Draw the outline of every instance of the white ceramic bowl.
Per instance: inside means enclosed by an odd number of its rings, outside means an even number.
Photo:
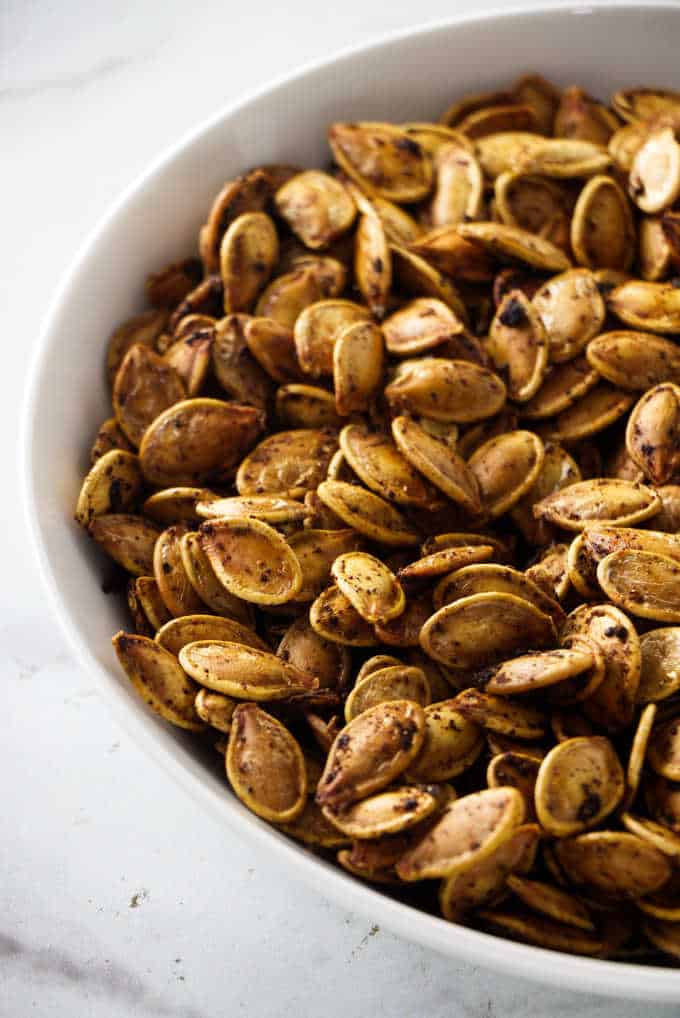
[[[28,510],[44,575],[57,614],[81,663],[99,682],[127,729],[192,797],[209,807],[226,829],[246,838],[324,894],[400,934],[454,957],[546,983],[626,997],[680,1001],[680,969],[646,967],[576,957],[518,944],[451,924],[397,902],[312,856],[248,812],[196,751],[191,739],[151,715],[120,673],[109,638],[125,621],[118,601],[101,593],[101,562],[72,520],[91,437],[110,407],[103,366],[106,340],[116,323],[142,308],[145,273],[193,248],[212,197],[226,179],[255,163],[292,162],[316,166],[328,160],[324,131],[329,121],[357,119],[433,120],[460,93],[497,87],[527,68],[540,71],[563,85],[578,83],[603,97],[620,87],[644,83],[680,87],[680,7],[609,6],[535,10],[456,21],[393,36],[316,65],[271,86],[213,118],[166,154],[124,194],[85,246],[57,296],[39,342],[25,423],[25,452]]]

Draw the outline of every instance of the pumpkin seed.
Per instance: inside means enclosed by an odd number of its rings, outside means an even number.
[[[328,464],[337,447],[337,437],[333,431],[326,429],[300,429],[272,434],[259,443],[241,462],[236,475],[236,486],[240,496],[267,495],[276,495],[291,499],[301,499],[306,492],[315,489],[325,476]]]
[[[655,213],[672,206],[680,194],[680,147],[676,140],[674,132],[669,126],[660,130],[651,132],[635,154],[632,163],[629,180],[629,193],[632,199],[643,212]]]
[[[146,499],[142,507],[143,513],[159,523],[166,525],[183,522],[194,523],[200,521],[201,515],[196,509],[199,502],[206,506],[212,501],[218,498],[210,489],[202,488],[178,486],[163,489],[153,494]]]
[[[345,187],[334,177],[316,170],[307,170],[292,177],[276,192],[275,201],[277,210],[293,231],[308,248],[315,249],[326,247],[330,242],[350,228],[355,218],[356,208],[351,196]]]
[[[543,828],[555,837],[566,837],[598,825],[602,819],[614,810],[624,796],[624,773],[610,740],[601,736],[571,738],[555,746],[541,763],[536,784],[535,801],[538,818]]]
[[[627,830],[641,838],[648,841],[665,854],[675,858],[680,857],[680,838],[664,826],[646,818],[633,816],[628,813],[623,813],[620,819]],[[668,890],[664,887],[660,895],[662,899],[658,904],[651,899],[645,899],[639,903],[639,907],[650,914],[657,915],[662,918],[676,919],[680,918],[680,910],[677,904],[668,904]],[[672,914],[663,915],[664,910]]]
[[[591,436],[603,430],[624,414],[632,404],[633,398],[630,394],[615,388],[606,383],[601,383],[556,416],[553,421],[544,423],[539,429],[542,436],[559,442],[571,442]]]
[[[209,501],[198,501],[196,507],[196,514],[199,519],[246,517],[255,518],[274,525],[303,522],[307,517],[307,511],[303,504],[292,499],[279,498],[272,496],[243,496],[222,498],[213,495]]]
[[[153,710],[165,720],[179,727],[193,731],[200,731],[205,727],[195,709],[195,699],[197,688],[184,672],[175,657],[152,640],[143,636],[125,633],[121,631],[113,637],[112,642],[120,664],[135,690]]]
[[[333,394],[319,387],[302,384],[291,383],[280,386],[276,393],[276,415],[279,422],[285,429],[319,429],[340,427],[341,420],[336,410],[335,401]]]
[[[307,673],[303,672],[270,653],[257,648],[236,642],[210,639],[196,641],[181,648],[179,658],[182,668],[201,685],[239,700],[272,701],[280,700],[318,688],[318,680]]]
[[[346,683],[349,675],[350,659],[347,649],[337,644],[325,640],[313,630],[307,618],[302,617],[291,624],[284,634],[277,649],[277,656],[300,670],[314,675],[318,680],[320,689],[335,689],[343,687]]]
[[[180,339],[170,345],[163,355],[163,360],[174,369],[184,384],[187,396],[194,397],[200,392],[205,382],[211,361],[211,350],[214,330],[210,329],[194,332],[185,338]]]
[[[333,365],[334,347],[340,335],[350,326],[356,323],[366,321],[371,317],[368,309],[349,300],[334,299],[319,301],[310,305],[300,314],[295,323],[294,333],[297,355],[303,371],[316,377],[324,375],[333,376]]]
[[[411,250],[393,243],[390,248],[397,289],[415,297],[431,297],[442,301],[463,321],[467,320],[466,308],[455,286],[446,275],[440,272],[427,261]]]
[[[113,408],[120,428],[135,447],[139,446],[146,430],[164,410],[182,401],[186,394],[184,384],[173,367],[165,362],[158,354],[138,342],[128,350],[116,374],[113,389]]]
[[[529,872],[532,866],[540,834],[537,824],[524,824],[514,829],[500,845],[480,862],[474,863],[444,879],[440,885],[439,902],[444,918],[454,922],[459,921],[471,909],[497,902],[503,895],[508,875],[514,872]]]
[[[533,545],[544,545],[549,543],[553,532],[550,524],[543,520],[536,520],[533,515],[533,505],[549,495],[581,479],[580,469],[572,457],[560,446],[553,443],[547,443],[544,448],[544,458],[538,475],[530,490],[511,508],[511,515],[514,522],[520,529],[526,540]]]
[[[565,193],[560,186],[545,178],[519,173],[502,173],[496,179],[494,186],[494,196],[498,215],[503,223],[537,234],[544,236],[561,247],[568,236],[568,205]]]
[[[145,576],[134,579],[134,587],[136,600],[154,633],[172,618],[162,599],[158,586],[154,578]]]
[[[344,288],[346,276],[345,268],[336,260],[329,258],[304,263],[277,277],[267,286],[258,299],[255,309],[256,316],[273,319],[285,328],[293,329],[297,319],[306,308],[320,301],[337,296]]]
[[[345,523],[370,539],[392,546],[412,545],[418,542],[418,536],[408,525],[401,513],[383,499],[373,493],[346,482],[327,480],[318,485],[317,492],[322,502],[342,519]]]
[[[133,448],[119,427],[114,416],[105,420],[100,427],[98,431],[90,451],[90,462],[93,466],[97,461],[100,458],[108,452],[117,449],[131,452]]]
[[[575,403],[598,383],[599,377],[597,371],[591,368],[585,357],[577,357],[569,362],[556,364],[549,370],[536,394],[522,406],[522,416],[532,419],[542,419],[556,415]]]
[[[522,821],[524,810],[522,797],[515,788],[498,788],[485,790],[467,795],[447,805],[440,816],[425,835],[399,859],[395,868],[401,880],[411,881],[435,877],[449,877],[487,859]]]
[[[488,787],[506,787],[510,786],[518,789],[523,796],[526,817],[535,820],[534,795],[535,784],[541,760],[522,752],[514,751],[505,751],[494,756],[489,763],[486,774]]]
[[[568,546],[564,544],[556,544],[547,550],[536,563],[525,571],[525,576],[550,597],[560,601],[566,597],[570,584],[570,578],[567,568],[567,560]]]
[[[594,924],[583,904],[574,896],[556,887],[541,881],[531,880],[511,874],[507,879],[507,885],[522,902],[534,911],[539,912],[557,921],[576,928],[591,931],[595,930]]]
[[[325,816],[313,799],[308,798],[302,812],[296,819],[289,823],[279,825],[279,829],[296,840],[311,847],[329,849],[338,848],[349,844],[350,840],[337,829]]]
[[[612,107],[621,118],[628,122],[646,121],[657,113],[676,108],[680,103],[680,98],[677,92],[652,88],[636,88],[616,91],[612,96],[611,101]]]
[[[640,703],[658,702],[672,696],[680,687],[680,627],[665,627],[646,632],[640,636],[641,660],[641,675],[636,700]]]
[[[248,602],[273,605],[283,604],[295,597],[302,585],[302,572],[297,558],[280,534],[269,525],[255,518],[236,517],[209,521],[200,527],[200,543],[218,579],[230,593]]]
[[[179,523],[168,528],[160,534],[155,544],[153,560],[153,571],[160,595],[168,611],[175,617],[190,615],[201,611],[204,606],[190,582],[183,562],[181,550],[181,541],[189,529],[187,523]]]
[[[277,233],[273,222],[267,214],[261,211],[242,213],[227,228],[220,245],[220,270],[224,294],[224,310],[228,314],[249,309],[266,283],[278,259],[279,249]]]
[[[589,362],[600,375],[621,388],[633,390],[645,390],[665,382],[680,384],[680,350],[675,343],[652,334],[625,330],[602,333],[589,342],[586,354]]]
[[[567,530],[580,531],[590,523],[609,524],[615,526],[624,526],[647,519],[658,510],[660,500],[653,490],[641,484],[610,478],[597,478],[577,482],[542,499],[534,508],[534,514],[539,518],[544,518]]]
[[[627,832],[597,831],[558,841],[555,846],[556,857],[570,881],[577,886],[582,885],[601,891],[615,899],[644,896],[657,890],[668,878],[671,872],[667,858],[649,843]]]
[[[202,602],[219,615],[246,625],[252,624],[251,609],[249,604],[228,591],[219,580],[203,548],[200,535],[194,531],[185,534],[180,543],[183,566],[187,577]]]
[[[337,736],[329,752],[325,768],[316,793],[316,801],[323,807],[336,811],[385,788],[406,769],[419,752],[424,738],[425,720],[423,707],[410,701],[402,700],[379,704],[365,711],[346,726]]]
[[[98,458],[83,481],[76,508],[75,518],[83,527],[88,527],[95,517],[105,514],[126,512],[133,508],[142,484],[142,477],[137,456],[130,452],[120,449],[112,449]]]
[[[377,704],[397,700],[408,700],[419,704],[423,707],[427,707],[431,700],[430,688],[425,674],[420,668],[400,665],[380,669],[365,677],[351,692],[345,704],[344,716],[347,723]]]
[[[106,372],[109,383],[112,388],[121,365],[129,349],[134,345],[142,345],[150,349],[163,332],[169,318],[165,310],[149,310],[126,321],[117,328],[109,339],[106,360]]]
[[[670,480],[680,467],[680,386],[665,382],[650,389],[639,399],[630,414],[626,430],[626,448],[631,458],[654,484],[662,484]]]
[[[247,626],[233,620],[214,615],[196,614],[188,614],[181,617],[172,618],[159,628],[155,638],[157,643],[176,656],[178,656],[182,648],[190,643],[201,641],[218,641],[242,644],[268,653],[269,649],[253,630]]]
[[[238,314],[224,317],[214,325],[211,349],[212,360],[211,364],[213,372],[219,384],[226,392],[229,397],[239,402],[252,405],[261,410],[266,408],[270,396],[271,382],[249,351],[244,328],[251,321],[249,316]]]
[[[545,731],[545,718],[540,711],[517,702],[469,688],[458,694],[454,701],[456,708],[462,716],[486,729],[516,738],[525,739],[541,738]]]
[[[303,755],[296,740],[280,722],[253,703],[238,705],[233,715],[226,757],[227,775],[235,794],[251,811],[266,820],[279,823],[290,822],[300,815],[306,803],[306,774]]]
[[[614,605],[581,605],[568,616],[562,632],[562,639],[572,636],[584,636],[593,641],[599,646],[605,660],[605,678],[584,705],[588,716],[607,729],[620,729],[631,722],[640,678],[641,659],[640,642],[634,627],[626,615]]]
[[[500,410],[505,402],[506,390],[502,380],[495,374],[471,362],[459,360],[448,361],[440,358],[431,357],[409,363],[407,371],[400,377],[395,379],[385,390],[385,396],[394,410],[424,415],[435,420],[465,423],[482,420],[492,416]]]
[[[664,279],[669,273],[673,251],[664,231],[662,216],[640,216],[638,228],[638,255],[640,274],[643,280],[656,282]]]
[[[420,424],[405,416],[399,416],[392,421],[392,434],[399,450],[412,466],[455,502],[463,507],[472,514],[479,514],[482,509],[477,480],[463,459],[445,444],[434,437]]]
[[[270,378],[276,382],[284,384],[303,380],[303,373],[297,355],[293,333],[288,325],[266,317],[251,317],[244,327],[244,332],[246,343],[252,357]]]
[[[227,181],[216,197],[210,210],[206,224],[201,233],[199,246],[202,259],[207,271],[215,272],[219,265],[219,253],[221,240],[228,226],[240,215],[247,212],[262,211],[278,186],[280,173],[272,172],[266,167],[254,169],[231,181]],[[295,173],[294,168],[286,168],[286,173]]]
[[[471,112],[457,125],[458,130],[471,139],[479,138],[501,131],[534,131],[538,126],[537,120],[531,107],[518,104],[494,105]]]
[[[458,100],[449,107],[440,118],[442,123],[452,127],[459,125],[469,114],[490,106],[500,105],[511,102],[513,98],[512,93],[508,91],[494,91],[489,92],[469,94]]]
[[[328,530],[308,529],[292,534],[287,542],[298,560],[302,573],[302,585],[295,598],[296,601],[313,601],[330,582],[332,564],[339,555],[359,549],[362,541],[354,529]]]
[[[646,918],[642,924],[642,930],[650,942],[656,947],[673,958],[680,958],[680,944],[678,936],[678,926],[677,921],[667,921],[656,918]]]
[[[561,684],[567,679],[592,669],[595,664],[595,648],[589,649],[584,644],[580,646],[532,653],[507,661],[496,670],[485,684],[485,690],[491,693],[506,695],[513,695],[530,692],[556,683]]]
[[[446,226],[429,231],[411,242],[409,248],[415,254],[428,261],[441,272],[455,279],[462,279],[472,282],[485,282],[492,278],[492,259],[481,244],[461,237],[456,226]]]
[[[420,636],[423,626],[432,613],[432,606],[430,597],[415,598],[411,597],[407,602],[404,612],[395,619],[385,623],[376,623],[374,627],[376,635],[381,642],[389,646],[402,647],[418,647]]]
[[[554,132],[556,136],[588,141],[599,145],[606,146],[612,134],[619,126],[619,121],[606,107],[598,103],[581,88],[577,86],[570,86],[562,91],[559,107],[555,115]]]
[[[404,593],[397,579],[382,561],[364,552],[352,551],[338,556],[332,564],[331,573],[341,591],[348,599],[358,613],[368,622],[386,622],[398,616],[403,612],[405,605]]]
[[[474,563],[483,562],[493,556],[494,550],[491,545],[472,545],[442,549],[423,557],[408,565],[401,568],[398,573],[400,581],[407,582],[441,576],[443,574],[450,574]]]
[[[509,432],[491,439],[474,452],[468,462],[468,467],[477,480],[483,505],[492,517],[500,516],[513,506],[534,484],[542,467],[544,456],[543,442],[532,432],[519,430]]]
[[[601,561],[597,569],[598,582],[609,598],[616,604],[636,616],[664,622],[680,623],[680,588],[677,583],[680,572],[680,564],[670,557],[650,552],[632,549],[621,549],[610,554]]]
[[[404,131],[390,124],[362,122],[358,123],[336,123],[331,126],[328,133],[329,142],[334,158],[343,171],[364,191],[370,196],[376,195],[398,203],[417,201],[427,196],[432,186],[433,169],[431,160],[420,144]]]
[[[657,712],[656,705],[649,704],[642,711],[639,718],[631,746],[626,773],[626,793],[624,803],[627,806],[635,800],[639,788],[641,776],[647,753],[647,749]]]
[[[483,203],[483,177],[481,169],[473,153],[461,144],[452,143],[441,147],[435,155],[435,167],[436,175],[434,192],[430,206],[430,220],[433,227],[452,225],[478,218],[481,212]]]
[[[383,325],[383,330],[387,351],[396,356],[408,356],[427,352],[447,342],[453,337],[459,335],[464,329],[464,324],[446,304],[433,298],[420,298],[409,303],[386,319]]]
[[[262,424],[260,412],[253,407],[206,398],[197,398],[176,403],[160,414],[147,429],[139,449],[140,464],[145,478],[149,483],[165,487],[176,485],[196,485],[212,479],[218,479],[235,466],[254,442]]]
[[[607,306],[621,321],[635,329],[644,330],[661,333],[680,333],[680,291],[675,288],[672,282],[650,282],[639,280],[631,280],[616,287],[608,296]]]
[[[340,446],[347,461],[361,480],[374,491],[383,497],[401,504],[428,505],[435,501],[437,496],[408,461],[385,435],[370,431],[362,425],[346,425],[340,434]]]
[[[469,597],[476,594],[489,592],[504,593],[519,597],[531,603],[543,613],[553,618],[557,625],[562,622],[563,613],[558,603],[548,595],[528,576],[510,567],[491,563],[482,563],[465,566],[453,572],[442,580],[435,589],[433,596],[435,607],[440,608],[464,597]]]
[[[507,294],[497,311],[490,327],[486,350],[498,370],[507,372],[508,396],[519,402],[527,402],[540,388],[546,370],[548,357],[548,341],[541,318],[531,303],[520,290],[514,290]]]
[[[488,928],[495,932],[544,948],[578,954],[598,956],[604,952],[604,942],[599,936],[560,922],[556,922],[544,916],[533,913],[505,913],[497,911],[481,910],[477,915]]]
[[[439,610],[427,620],[421,631],[420,642],[426,653],[437,661],[455,669],[479,669],[487,667],[512,654],[533,647],[545,647],[555,640],[555,630],[551,619],[529,602],[512,594],[489,592],[461,598]],[[483,631],[484,639],[479,636]]]
[[[436,795],[426,789],[415,786],[403,786],[398,789],[387,791],[371,797],[353,805],[341,812],[334,812],[327,808],[323,812],[327,819],[348,837],[359,839],[371,839],[402,832],[410,828],[432,814],[438,807],[439,801]]]
[[[195,698],[195,706],[198,716],[213,728],[225,733],[230,732],[233,714],[237,706],[237,702],[221,694],[208,691],[204,689],[200,689]]]
[[[153,554],[156,541],[160,533],[160,528],[140,516],[121,513],[108,513],[94,517],[89,526],[89,533],[108,555],[124,569],[135,576],[147,576],[153,574]]]
[[[392,260],[387,233],[382,221],[377,212],[371,208],[370,212],[361,215],[355,237],[355,250],[354,269],[356,282],[359,290],[371,311],[377,318],[382,318],[386,312],[392,280]]]
[[[425,707],[425,734],[422,747],[418,755],[408,769],[407,776],[409,780],[419,782],[434,782],[447,781],[457,776],[473,764],[480,754],[484,746],[483,736],[478,726],[464,718],[456,709],[455,700],[449,699]]]
[[[319,594],[310,607],[309,620],[312,627],[319,636],[332,642],[352,646],[374,646],[377,642],[372,626],[366,622],[336,585],[331,585]]]
[[[574,208],[571,226],[571,244],[575,259],[581,265],[591,268],[611,268],[625,271],[630,268],[635,250],[635,233],[632,215],[625,195],[619,185],[612,177],[599,175],[588,181],[582,190]]]
[[[599,333],[605,318],[606,309],[592,273],[587,269],[574,269],[552,278],[537,291],[532,302],[542,321],[549,343],[549,359],[554,362],[569,361],[578,355],[592,338]]]
[[[338,414],[346,417],[353,413],[367,410],[371,399],[376,392],[382,379],[384,364],[384,342],[382,332],[378,326],[370,322],[357,322],[344,330],[338,338],[333,349],[333,373],[335,393],[335,403]]]
[[[490,254],[496,257],[510,257],[544,271],[561,272],[570,268],[571,262],[562,250],[548,240],[520,228],[502,223],[482,222],[484,223],[463,223],[458,226],[459,234],[465,239],[477,241],[483,245]]]
[[[654,522],[659,531],[674,533],[680,530],[680,485],[670,484],[657,487],[657,493],[661,501],[661,509],[655,517]]]

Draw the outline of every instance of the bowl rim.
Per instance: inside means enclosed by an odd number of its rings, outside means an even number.
[[[367,919],[377,919],[402,939],[423,945],[451,958],[550,986],[631,999],[680,1002],[680,969],[667,966],[653,967],[568,954],[510,940],[451,923],[393,899],[317,857],[251,814],[240,812],[240,804],[230,796],[220,796],[206,783],[204,766],[195,760],[182,758],[161,740],[150,736],[147,712],[131,710],[128,694],[95,658],[60,594],[59,583],[49,559],[46,539],[39,522],[35,446],[39,420],[38,399],[52,341],[62,309],[78,290],[80,277],[105,232],[139,192],[209,131],[258,100],[282,88],[376,50],[473,23],[510,21],[521,16],[562,17],[573,15],[610,17],[620,10],[680,16],[680,7],[674,2],[645,4],[631,0],[597,0],[586,4],[557,2],[521,4],[441,18],[375,35],[360,44],[352,44],[290,72],[279,75],[216,110],[169,145],[127,185],[80,244],[51,299],[29,365],[27,388],[22,407],[19,449],[22,496],[31,542],[49,602],[78,664],[95,676],[120,726],[143,752],[222,824],[227,817],[234,821],[229,828],[241,841],[269,851],[276,866],[285,867],[308,886],[344,908],[356,911]]]

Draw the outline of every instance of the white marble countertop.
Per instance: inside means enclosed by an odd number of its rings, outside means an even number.
[[[0,641],[4,702],[0,758],[3,821],[0,842],[0,1015],[4,1018],[162,1016],[209,1018],[220,1015],[276,1016],[476,1018],[585,1015],[595,1018],[631,1018],[649,1013],[645,1005],[609,1001],[539,988],[460,964],[406,943],[287,880],[274,863],[231,839],[167,780],[114,723],[91,678],[76,666],[47,607],[28,542],[16,471],[20,405],[28,359],[50,295],[81,241],[117,194],[164,148],[199,120],[248,89],[320,55],[416,21],[451,14],[451,4],[432,0],[425,9],[410,2],[272,5],[144,0],[90,1],[5,0],[0,6],[0,125],[3,210],[0,240],[0,347],[4,359],[0,433],[7,480],[4,486]],[[677,1009],[654,1007],[657,1018],[677,1013]]]

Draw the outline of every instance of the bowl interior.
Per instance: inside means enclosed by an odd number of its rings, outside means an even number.
[[[390,39],[321,64],[267,90],[213,120],[163,158],[125,194],[89,242],[56,299],[38,350],[26,419],[25,448],[29,509],[44,573],[60,617],[82,661],[100,677],[127,725],[168,770],[240,833],[264,843],[306,879],[349,906],[376,916],[395,930],[447,953],[531,977],[614,994],[680,1000],[680,976],[674,969],[654,969],[575,958],[507,942],[451,925],[392,901],[317,860],[248,813],[227,791],[224,779],[198,751],[193,740],[149,714],[121,676],[111,648],[110,635],[128,623],[119,598],[103,594],[104,560],[73,523],[74,506],[96,428],[111,411],[103,366],[107,338],[119,322],[142,308],[145,273],[196,250],[197,231],[217,190],[228,178],[257,163],[290,162],[316,167],[329,161],[324,128],[335,119],[434,120],[457,95],[499,86],[526,70],[536,70],[563,85],[577,82],[602,97],[618,88],[641,83],[680,87],[677,47],[680,7],[605,7],[510,14],[432,27]]]

